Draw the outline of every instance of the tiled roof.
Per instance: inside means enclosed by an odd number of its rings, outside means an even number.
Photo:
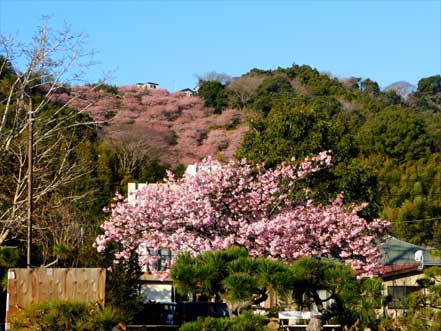
[[[384,278],[391,277],[389,276],[394,276],[411,273],[417,272],[421,272],[419,268],[420,265],[416,264],[403,264],[401,265],[386,265],[381,276]]]

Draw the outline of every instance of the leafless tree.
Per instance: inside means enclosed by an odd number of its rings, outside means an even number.
[[[115,154],[115,156],[119,164],[119,168],[128,174],[132,174],[136,172],[136,170],[141,168],[151,161],[157,159],[159,154],[157,148],[151,145],[151,142],[143,138],[144,129],[134,128],[126,129],[120,128],[105,136],[104,141],[112,150]]]
[[[90,170],[90,166],[77,161],[74,156],[79,147],[87,145],[78,131],[97,124],[83,114],[87,109],[76,111],[68,108],[73,99],[55,108],[51,103],[52,99],[63,87],[79,83],[92,64],[92,53],[84,49],[85,39],[84,34],[74,34],[68,25],[57,31],[48,28],[48,20],[43,19],[42,23],[29,44],[23,44],[9,37],[0,35],[0,248],[7,240],[15,238],[21,234],[26,223],[27,207],[28,154],[27,149],[28,145],[27,132],[29,123],[33,122],[33,158],[34,162],[33,173],[33,201],[37,209],[54,200],[50,196],[87,175]],[[66,196],[61,200],[74,200],[82,197],[74,195]]]
[[[197,75],[198,80],[201,81],[216,81],[222,83],[220,84],[225,84],[229,83],[232,79],[233,78],[229,75],[225,73],[221,73],[214,71],[209,71],[201,75]]]
[[[259,86],[263,81],[265,77],[260,75],[254,74],[248,74],[235,79],[230,82],[227,87],[227,90],[233,94],[237,99],[238,107],[242,108],[254,97]]]

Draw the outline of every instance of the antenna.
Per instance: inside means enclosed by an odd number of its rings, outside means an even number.
[[[415,258],[414,256],[415,261],[420,262],[422,263],[420,264],[422,265],[418,266],[418,270],[423,270],[424,266],[424,252],[421,250],[417,250],[415,253]]]

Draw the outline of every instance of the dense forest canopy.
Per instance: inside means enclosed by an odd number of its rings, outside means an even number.
[[[368,201],[370,204],[364,215],[370,217],[380,216],[393,221],[392,232],[399,237],[414,243],[441,247],[440,196],[439,186],[440,178],[438,160],[440,156],[440,118],[441,76],[437,75],[420,79],[417,88],[399,81],[382,91],[377,83],[369,79],[356,78],[338,79],[305,65],[294,65],[289,68],[279,68],[275,70],[253,70],[224,84],[220,82],[200,81],[201,96],[211,95],[209,100],[221,99],[226,103],[225,108],[234,107],[241,109],[248,116],[250,128],[235,157],[244,157],[273,167],[294,156],[300,158],[325,150],[332,150],[334,166],[309,179],[315,190],[316,198],[326,200],[340,192],[345,192],[346,201]]]

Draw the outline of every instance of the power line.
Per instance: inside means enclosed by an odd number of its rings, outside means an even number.
[[[419,219],[415,220],[401,221],[389,221],[392,223],[414,223],[426,221],[436,221],[441,220],[441,217],[435,217],[433,218]]]
[[[422,181],[437,182],[441,182],[441,179],[438,179],[432,178],[428,176],[422,177],[421,175],[421,177],[414,179],[409,179],[403,178],[397,179],[381,177],[377,177],[378,181],[384,183],[389,183],[394,182],[392,183],[401,182],[417,182]]]

